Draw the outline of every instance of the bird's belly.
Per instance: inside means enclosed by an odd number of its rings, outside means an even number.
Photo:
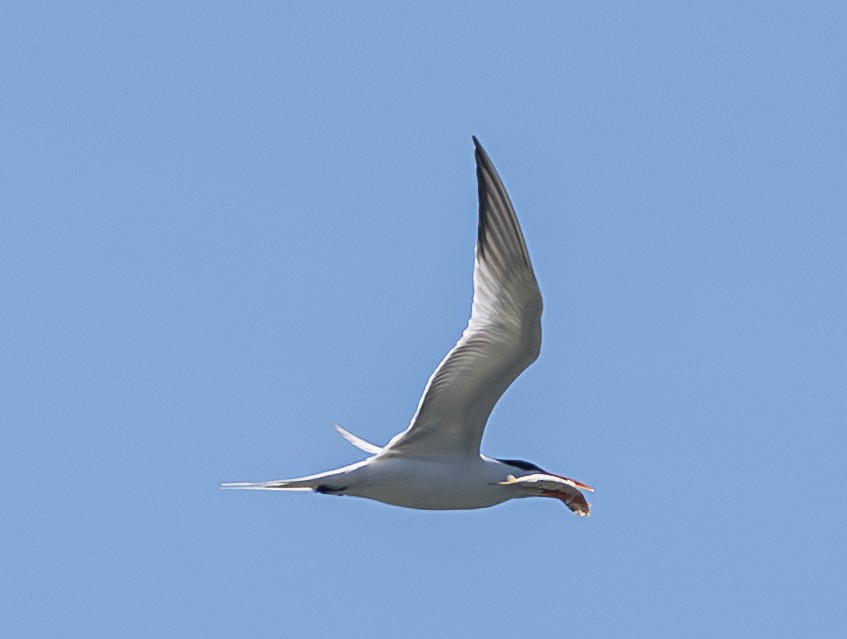
[[[413,486],[375,486],[361,492],[357,495],[392,505],[410,508],[433,510],[472,509],[489,507],[506,501],[509,497],[496,491],[483,490],[471,491],[456,490],[455,487],[432,487],[417,485]],[[355,491],[348,494],[357,494]]]
[[[455,467],[429,464],[412,465],[405,464],[387,464],[381,468],[374,468],[370,480],[349,490],[346,494],[368,498],[388,504],[411,508],[433,510],[472,509],[489,507],[504,502],[513,496],[511,492],[492,478],[474,468],[464,469],[457,473]]]

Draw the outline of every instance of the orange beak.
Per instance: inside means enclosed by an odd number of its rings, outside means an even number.
[[[571,483],[575,487],[579,489],[585,490],[589,492],[595,492],[595,489],[592,487],[570,478],[559,475],[556,475],[552,473],[548,473],[566,481]]]

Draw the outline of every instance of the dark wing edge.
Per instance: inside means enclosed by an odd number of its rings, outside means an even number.
[[[524,237],[516,216],[510,199],[501,180],[488,155],[475,136],[471,136],[475,146],[476,169],[478,185],[479,217],[476,252],[478,260],[485,260],[487,253],[491,250],[494,238],[500,239],[503,248],[508,248],[511,254],[521,256],[526,267],[532,269]]]

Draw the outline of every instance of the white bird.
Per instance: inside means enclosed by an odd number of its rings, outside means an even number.
[[[484,427],[496,402],[518,375],[537,359],[540,349],[542,300],[525,242],[509,197],[485,150],[474,136],[479,204],[479,218],[473,277],[474,291],[470,321],[456,345],[452,348],[429,379],[410,425],[381,448],[335,426],[348,442],[372,456],[362,461],[334,470],[295,479],[221,484],[225,488],[269,490],[309,490],[326,494],[359,496],[398,506],[421,509],[471,509],[488,507],[516,498],[539,496],[557,498],[581,517],[588,515],[590,507],[581,490],[594,492],[592,488],[572,479],[549,473],[534,464],[520,460],[491,458],[479,452]]]

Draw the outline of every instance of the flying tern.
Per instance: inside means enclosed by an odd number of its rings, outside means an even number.
[[[461,337],[429,378],[410,425],[381,448],[337,426],[339,433],[354,446],[369,454],[369,458],[341,468],[299,478],[256,482],[224,483],[223,488],[263,490],[307,490],[324,494],[357,496],[404,507],[436,510],[485,508],[516,498],[538,496],[558,499],[579,516],[588,516],[590,507],[582,491],[594,492],[591,487],[570,478],[548,472],[532,463],[516,459],[496,459],[479,453],[482,435],[493,406],[518,375],[537,359],[540,352],[542,300],[521,229],[506,190],[485,150],[474,136],[479,205],[478,229],[473,274],[473,295],[471,317]]]

